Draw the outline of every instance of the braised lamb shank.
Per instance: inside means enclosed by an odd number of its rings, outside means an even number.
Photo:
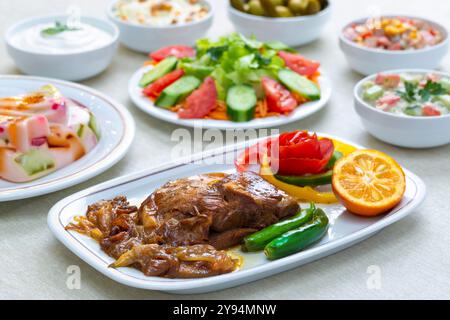
[[[192,278],[209,276],[231,272],[235,269],[238,262],[223,251],[218,251],[240,244],[244,237],[277,222],[281,219],[294,215],[299,209],[298,203],[294,199],[267,182],[256,174],[248,172],[228,175],[222,174],[211,174],[195,176],[169,182],[153,193],[143,202],[140,208],[130,206],[124,197],[119,197],[111,201],[103,201],[89,207],[86,218],[77,218],[78,224],[71,224],[67,228],[87,234],[99,240],[103,250],[117,260],[113,267],[134,266],[150,276],[163,276],[173,278]]]

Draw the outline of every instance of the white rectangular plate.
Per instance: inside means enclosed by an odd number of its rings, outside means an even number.
[[[156,189],[170,180],[202,173],[219,172],[230,172],[234,170],[233,162],[234,156],[244,148],[242,144],[190,157],[162,167],[119,178],[93,187],[62,200],[51,209],[48,218],[49,227],[56,237],[75,254],[103,274],[120,283],[137,288],[183,294],[189,294],[210,292],[240,285],[286,271],[332,254],[360,242],[406,216],[423,201],[426,191],[425,186],[421,179],[405,169],[407,186],[404,198],[398,206],[385,215],[373,218],[363,218],[350,214],[340,205],[320,205],[326,212],[330,219],[330,227],[327,235],[318,243],[304,251],[277,261],[268,261],[262,253],[243,253],[236,249],[243,258],[244,262],[241,269],[233,273],[202,279],[168,279],[144,276],[140,271],[130,268],[113,269],[108,267],[114,260],[105,254],[94,240],[74,232],[69,232],[64,229],[77,215],[84,215],[88,205],[103,199],[111,199],[119,195],[126,195],[132,204],[138,205]],[[348,142],[339,138],[335,138],[344,142]]]

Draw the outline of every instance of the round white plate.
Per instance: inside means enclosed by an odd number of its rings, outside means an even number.
[[[239,123],[230,121],[202,119],[191,120],[179,119],[177,114],[165,109],[156,107],[153,102],[142,94],[142,88],[138,85],[143,74],[152,68],[151,65],[140,69],[133,75],[129,83],[129,95],[136,106],[146,113],[161,120],[183,126],[190,127],[200,127],[208,129],[240,129],[263,128],[274,127],[283,125],[303,119],[321,110],[327,103],[331,96],[331,88],[330,81],[322,75],[319,80],[322,93],[320,100],[306,103],[294,111],[288,116],[270,117],[262,119],[255,119],[249,122]]]
[[[121,160],[130,146],[134,137],[135,129],[134,121],[125,107],[97,91],[78,84],[52,79],[35,77],[6,75],[0,77],[0,97],[12,96],[34,91],[45,85],[50,83],[56,86],[65,96],[73,99],[88,107],[95,115],[103,134],[99,144],[88,154],[76,162],[49,175],[28,183],[12,183],[0,179],[0,202],[29,198],[61,190],[83,182],[105,171]]]

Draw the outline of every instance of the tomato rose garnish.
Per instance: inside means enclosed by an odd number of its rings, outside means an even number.
[[[282,175],[295,175],[316,174],[324,172],[334,152],[334,146],[332,140],[325,138],[319,140],[316,134],[310,134],[305,131],[293,131],[295,132],[281,134],[279,137],[268,139],[246,149],[237,159],[235,163],[236,167],[239,171],[247,171],[250,164],[260,164],[264,153],[268,155],[272,169],[276,173]]]

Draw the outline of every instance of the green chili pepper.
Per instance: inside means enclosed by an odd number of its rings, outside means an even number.
[[[293,229],[297,228],[311,220],[316,208],[314,204],[311,204],[309,208],[305,210],[301,210],[299,214],[289,219],[284,220],[276,224],[270,226],[254,234],[248,236],[244,239],[244,243],[242,247],[243,251],[248,251],[252,252],[259,251],[263,250],[267,244],[271,242],[274,239]]]
[[[302,187],[309,186],[313,187],[318,186],[330,184],[332,183],[332,176],[333,172],[334,171],[330,170],[322,174],[299,176],[289,176],[275,175],[276,179],[292,185],[300,186]]]
[[[328,169],[333,169],[337,161],[343,157],[343,154],[341,152],[337,151],[336,150],[333,154],[332,158],[331,158],[326,167]]]
[[[275,178],[286,183],[293,185],[304,187],[308,186],[313,187],[324,185],[332,184],[332,178],[333,170],[334,166],[339,159],[343,157],[342,153],[336,150],[333,155],[329,161],[326,167],[328,170],[327,172],[319,174],[299,176],[291,176],[275,175]]]
[[[269,260],[276,260],[293,254],[303,250],[307,247],[318,241],[325,236],[329,225],[329,220],[325,212],[320,209],[316,209],[313,214],[313,219],[299,228],[288,232],[270,242],[265,248],[264,252]]]

